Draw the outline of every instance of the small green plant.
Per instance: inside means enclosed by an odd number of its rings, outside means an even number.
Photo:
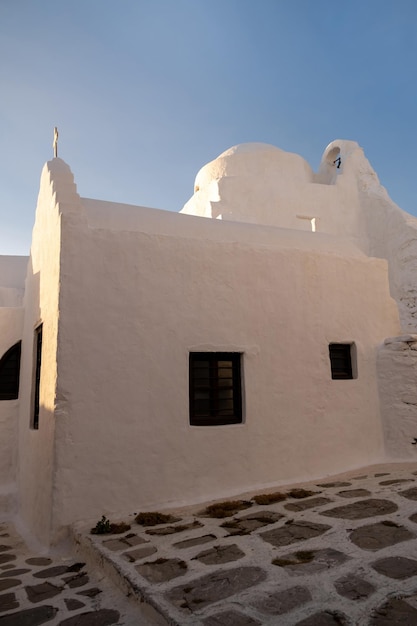
[[[110,520],[109,520],[103,515],[101,519],[97,522],[95,527],[91,529],[91,533],[94,534],[107,534],[111,533],[111,525]]]
[[[127,524],[123,522],[117,523],[112,523],[103,515],[100,521],[98,521],[95,527],[90,530],[91,534],[120,534],[128,531],[131,527]]]

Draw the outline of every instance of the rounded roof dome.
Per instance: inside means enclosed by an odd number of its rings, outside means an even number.
[[[301,156],[287,152],[271,144],[255,142],[239,144],[228,149],[222,153],[218,157],[201,168],[195,179],[195,190],[205,187],[213,180],[218,180],[226,176],[239,176],[243,178],[250,176],[265,176],[267,171],[294,172],[294,168],[303,174],[303,178],[312,176],[312,171],[309,165]]]
[[[219,155],[218,159],[223,158],[229,157],[240,154],[245,153],[245,154],[249,153],[266,152],[264,151],[278,152],[282,153],[284,151],[279,148],[271,144],[259,142],[252,142],[248,143],[244,143],[233,146],[225,151]]]

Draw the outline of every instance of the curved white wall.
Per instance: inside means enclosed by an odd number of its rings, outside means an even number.
[[[22,305],[27,262],[27,257],[0,256],[0,359],[5,353],[10,348],[22,339],[23,327],[23,310]],[[16,510],[16,480],[18,449],[17,440],[19,400],[0,400],[0,515],[3,517],[11,515]]]
[[[312,230],[311,219],[316,231],[357,238],[359,234],[358,219],[359,204],[356,180],[351,171],[350,154],[357,146],[354,142],[341,141],[332,143],[325,151],[319,173],[314,174],[307,162],[299,155],[288,153],[267,144],[244,144],[231,148],[199,171],[195,183],[195,192],[180,213],[220,219],[269,225],[300,230]],[[339,153],[342,159],[340,169],[334,161]]]

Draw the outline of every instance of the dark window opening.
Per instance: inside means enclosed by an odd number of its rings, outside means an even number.
[[[242,419],[241,365],[241,353],[230,353],[216,352],[214,353],[190,353],[189,391],[190,403],[190,424],[197,426],[223,425],[241,423]]]
[[[0,400],[12,400],[18,398],[19,390],[20,370],[21,348],[21,341],[19,341],[4,354],[0,361]]]
[[[355,344],[340,344],[334,343],[329,345],[329,354],[330,358],[332,379],[351,379],[355,378],[352,363],[352,349]]]
[[[33,414],[32,425],[33,429],[39,429],[39,418],[40,396],[41,361],[42,355],[42,324],[35,329],[34,347],[35,357],[34,380],[33,403]]]

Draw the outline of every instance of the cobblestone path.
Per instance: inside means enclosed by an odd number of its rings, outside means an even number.
[[[149,626],[149,622],[143,617],[137,604],[129,602],[120,592],[110,585],[100,572],[92,574],[83,562],[70,556],[41,556],[31,553],[9,523],[0,523],[0,626],[39,626],[45,624],[49,626]]]
[[[113,565],[125,585],[130,585],[132,593],[157,609],[168,623],[184,626],[254,626],[258,625],[309,626],[353,625],[368,626],[417,625],[417,463],[370,468],[346,474],[336,479],[306,484],[297,489],[281,487],[275,497],[246,497],[235,510],[223,511],[224,517],[217,518],[199,509],[177,512],[173,522],[154,525],[139,525],[130,517],[131,530],[122,535],[92,536],[86,528],[76,528],[76,537],[88,554],[95,554],[97,561]],[[60,575],[66,586],[72,578],[82,577],[82,572],[67,572]],[[80,601],[81,596],[77,593],[70,597]]]

